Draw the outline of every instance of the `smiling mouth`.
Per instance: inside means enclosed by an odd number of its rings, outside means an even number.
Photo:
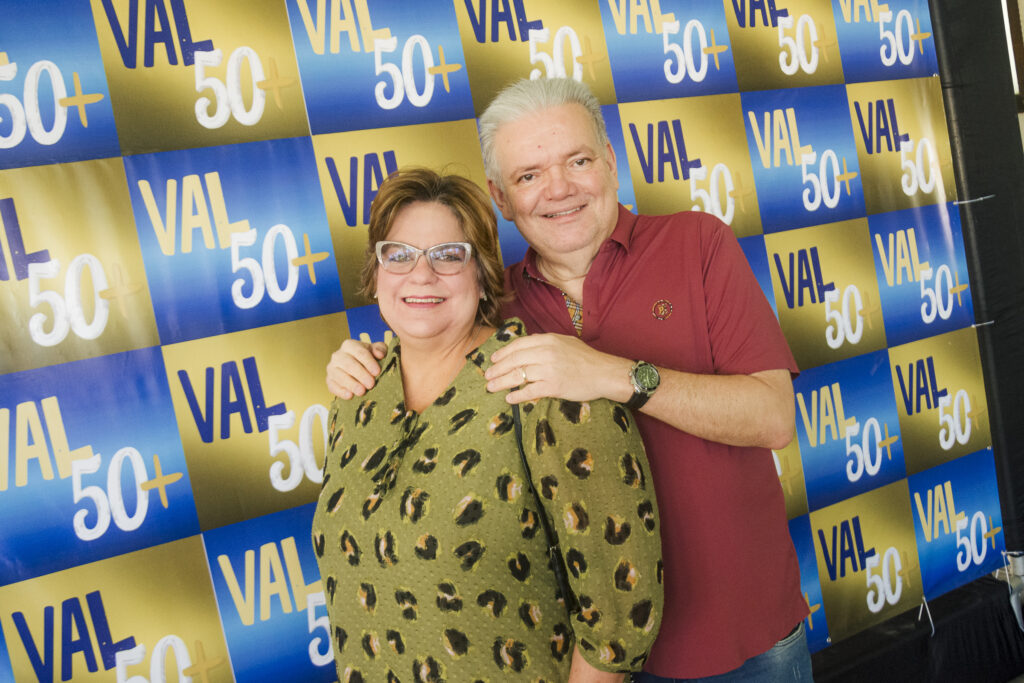
[[[445,298],[435,297],[405,297],[401,300],[406,303],[414,304],[435,303],[441,303],[445,301]]]
[[[583,207],[579,206],[574,208],[559,212],[554,213],[544,214],[544,217],[549,218],[557,218],[566,216],[582,211]]]

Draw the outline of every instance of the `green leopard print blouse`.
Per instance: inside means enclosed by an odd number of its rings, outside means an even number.
[[[330,432],[323,487],[313,520],[312,536],[328,607],[338,678],[343,683],[365,681],[566,681],[575,644],[590,664],[605,671],[640,670],[659,628],[663,603],[661,553],[657,507],[643,446],[631,414],[620,405],[603,399],[586,403],[547,399],[523,406],[523,441],[534,479],[566,560],[571,585],[581,604],[580,613],[568,616],[547,559],[544,534],[517,449],[511,411],[502,394],[488,394],[482,372],[493,352],[524,331],[520,321],[512,319],[467,357],[467,362],[444,394],[420,414],[405,409],[398,341],[392,341],[376,386],[362,398],[333,402],[329,418]]]

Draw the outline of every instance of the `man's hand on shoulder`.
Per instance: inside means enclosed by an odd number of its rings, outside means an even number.
[[[374,386],[380,370],[378,361],[386,355],[387,347],[383,342],[377,342],[372,344],[349,338],[332,354],[326,369],[326,382],[328,390],[334,395],[344,400],[363,395]]]
[[[576,337],[556,334],[537,334],[517,339],[495,352],[491,358],[493,364],[485,373],[488,391],[495,392],[522,387],[507,394],[506,399],[509,403],[519,403],[545,397],[586,402],[600,397],[625,402],[633,394],[628,372],[633,362],[595,350]]]

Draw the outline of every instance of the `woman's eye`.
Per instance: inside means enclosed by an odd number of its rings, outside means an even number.
[[[464,256],[462,250],[458,249],[448,249],[443,251],[435,252],[434,259],[438,261],[451,262],[459,262],[463,260]]]

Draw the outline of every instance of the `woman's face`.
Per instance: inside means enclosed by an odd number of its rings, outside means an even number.
[[[456,338],[469,333],[474,323],[482,290],[478,282],[476,263],[471,259],[460,272],[450,275],[438,275],[431,268],[426,254],[420,256],[413,270],[405,274],[391,274],[378,265],[376,280],[378,304],[383,318],[401,339],[407,341],[412,339],[444,341],[447,337]],[[414,202],[401,209],[385,239],[400,242],[425,250],[441,243],[466,241],[453,210],[437,202]]]

